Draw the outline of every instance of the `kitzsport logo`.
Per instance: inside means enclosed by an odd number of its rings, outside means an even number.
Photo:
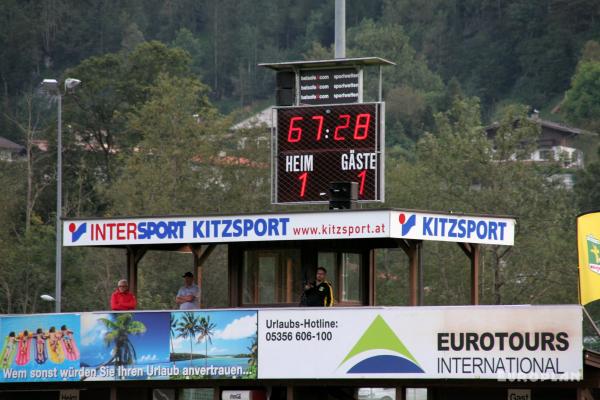
[[[396,373],[423,373],[425,372],[419,365],[416,359],[381,316],[377,316],[356,343],[340,364],[340,366],[345,365],[349,367],[347,374],[373,374]]]
[[[87,229],[87,223],[83,223],[77,227],[75,223],[70,223],[69,226],[69,232],[71,232],[71,241],[73,242],[77,242],[84,233],[86,233]]]
[[[482,240],[490,240],[501,241],[505,239],[508,227],[507,222],[482,219],[473,219],[457,217],[435,216],[420,216],[420,225],[422,229],[421,235],[425,237],[437,237],[465,239],[476,238]],[[413,214],[409,216],[404,213],[400,213],[398,218],[400,223],[402,236],[407,236],[415,226],[417,221],[417,215]]]
[[[415,225],[416,221],[416,215],[414,214],[407,218],[405,213],[400,213],[399,217],[399,221],[401,225],[402,235],[402,236],[406,236]]]

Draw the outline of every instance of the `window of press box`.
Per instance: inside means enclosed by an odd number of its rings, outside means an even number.
[[[358,253],[344,252],[318,252],[318,266],[324,267],[327,271],[327,280],[333,285],[335,303],[362,304],[363,300],[363,271],[362,254]]]
[[[242,304],[298,304],[302,293],[302,272],[300,262],[300,249],[272,249],[270,250],[244,250],[244,257],[242,283]]]

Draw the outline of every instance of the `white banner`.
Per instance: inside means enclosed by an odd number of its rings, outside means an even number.
[[[340,212],[222,216],[202,217],[106,219],[83,221],[65,221],[63,226],[64,246],[148,244],[189,243],[213,243],[323,239],[368,238],[390,237],[390,230],[389,226],[390,212],[384,210],[346,213]]]
[[[384,210],[366,210],[311,213],[298,213],[195,217],[163,217],[75,220],[63,221],[63,242],[65,246],[85,246],[212,243],[330,239],[399,238],[509,245],[513,245],[515,220],[510,218],[477,217]]]
[[[394,211],[391,215],[391,237],[410,239],[437,241],[460,242],[503,245],[512,246],[514,241],[515,226],[516,222],[513,218],[468,216],[459,214],[445,214],[421,213],[406,211]]]
[[[358,308],[261,310],[259,314],[258,379],[382,378],[465,379],[485,379],[582,380],[582,311],[579,305],[567,306],[497,306]]]

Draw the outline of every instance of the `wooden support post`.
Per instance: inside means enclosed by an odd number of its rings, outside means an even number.
[[[294,387],[289,385],[286,388],[286,400],[294,400]]]
[[[409,258],[409,306],[416,306],[423,302],[419,298],[419,268],[420,264],[418,247],[420,246],[420,241],[399,239],[398,244],[402,248]]]
[[[198,306],[202,309],[204,294],[202,288],[202,283],[203,279],[202,272],[202,267],[199,261],[200,259],[202,245],[195,245],[191,244],[193,245],[189,245],[192,251],[193,259],[193,270],[196,277],[196,283],[198,287],[200,295],[200,298],[198,302]]]
[[[191,244],[189,246],[192,251],[193,257],[193,265],[194,271],[196,278],[198,287],[200,292],[199,306],[201,309],[205,305],[203,299],[204,299],[203,284],[203,266],[205,262],[214,250],[216,246],[215,244],[211,244],[207,246],[203,253],[201,250],[201,245]]]
[[[371,249],[369,252],[369,257],[368,276],[369,278],[367,284],[368,291],[367,304],[369,306],[376,306],[376,264],[375,259],[376,261],[375,249]]]
[[[127,278],[129,285],[129,291],[137,296],[137,286],[138,265],[141,260],[147,252],[147,248],[144,246],[127,246]]]
[[[471,274],[471,305],[479,305],[479,270],[480,246],[479,244],[467,243],[458,243],[459,246],[467,256],[470,260]]]
[[[287,258],[286,261],[286,271],[285,298],[287,303],[291,303],[293,300],[293,288],[294,290],[293,281],[293,261],[291,258]]]
[[[395,389],[395,400],[404,400],[406,399],[405,392],[405,388],[401,386],[397,386]]]
[[[590,389],[588,388],[578,388],[577,391],[577,399],[580,400],[593,400],[594,398]]]

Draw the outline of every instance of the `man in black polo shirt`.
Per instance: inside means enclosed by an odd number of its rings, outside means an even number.
[[[316,280],[305,285],[301,304],[310,307],[332,307],[334,303],[334,299],[332,286],[326,281],[326,276],[327,272],[325,268],[319,267],[316,274]]]

